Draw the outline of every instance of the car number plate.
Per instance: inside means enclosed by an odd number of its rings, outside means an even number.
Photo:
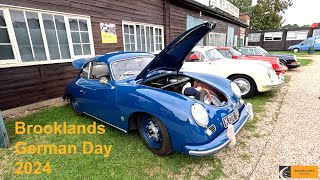
[[[227,128],[229,124],[233,124],[235,122],[239,119],[239,113],[237,109],[235,109],[232,113],[223,118],[223,124],[225,128]]]

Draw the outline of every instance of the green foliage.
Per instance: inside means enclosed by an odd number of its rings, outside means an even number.
[[[284,29],[292,29],[299,28],[299,25],[295,24],[288,24],[281,27]]]
[[[250,12],[250,11],[252,4],[252,0],[229,0],[232,4],[239,8],[241,14],[242,13],[246,13]]]
[[[251,18],[251,29],[256,30],[276,29],[281,27],[284,21],[283,19],[283,15],[286,9],[288,9],[291,5],[292,7],[292,0],[258,0],[256,5],[252,7],[250,12]]]

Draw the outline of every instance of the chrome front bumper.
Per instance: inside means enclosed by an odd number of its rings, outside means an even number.
[[[198,146],[185,146],[184,148],[184,152],[194,156],[205,156],[217,153],[230,143],[231,141],[227,136],[227,134],[228,128],[227,128],[217,137],[212,141],[206,144]],[[252,119],[253,115],[252,104],[248,103],[245,107],[241,113],[241,115],[238,121],[233,124],[234,128],[234,131],[235,135],[240,131],[248,119]]]
[[[263,87],[268,87],[275,88],[282,87],[284,85],[285,81],[284,74],[280,73],[280,74],[278,78],[278,79],[270,83],[267,83],[263,84]]]

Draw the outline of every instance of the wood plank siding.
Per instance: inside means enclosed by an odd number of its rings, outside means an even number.
[[[204,12],[201,12],[201,18],[200,15],[200,11],[201,9],[194,8],[186,5],[179,4],[176,2],[172,1],[170,5],[170,25],[169,23],[170,29],[169,40],[172,40],[179,35],[185,31],[186,31],[186,23],[187,15],[192,16],[203,19],[203,20],[208,21],[213,21],[217,24],[215,29],[211,32],[224,33],[226,34],[228,27],[229,26],[234,28],[234,35],[237,35],[239,38],[240,32],[240,27],[237,25],[224,21],[220,20],[209,15]]]
[[[189,5],[180,1],[170,0],[76,0],[5,0],[0,0],[0,4],[9,5],[25,8],[29,8],[81,15],[90,16],[95,54],[103,54],[107,52],[124,50],[123,43],[122,21],[129,21],[164,26],[164,37],[165,45],[171,41],[186,30],[186,25],[187,15],[208,20],[214,21],[218,24],[213,32],[226,33],[229,26],[234,28],[234,34],[239,37],[240,31],[240,26],[236,24],[218,19],[210,13],[202,12],[202,17],[198,16],[201,9]],[[65,87],[71,80],[75,78],[78,72],[72,68],[71,63],[58,63],[52,64],[27,66],[4,68],[0,68],[0,110],[4,110],[45,100],[58,97],[63,95]],[[100,29],[100,23],[111,23],[116,24],[117,43],[111,44],[102,44]]]
[[[251,46],[258,46],[262,47],[267,50],[274,51],[279,51],[288,50],[289,47],[293,45],[295,45],[303,41],[304,40],[287,40],[287,32],[290,31],[299,31],[303,30],[308,31],[308,33],[307,37],[312,37],[313,35],[313,31],[318,28],[299,28],[295,29],[273,29],[269,30],[253,31],[252,30],[247,33],[261,33],[260,40],[259,42],[248,42],[248,45]],[[282,39],[281,41],[264,41],[264,34],[267,32],[283,32]]]
[[[25,105],[57,97],[62,96],[66,86],[70,81],[76,77],[77,73],[72,67],[71,63],[60,63],[58,64],[39,65],[22,67],[4,68],[0,68],[0,109],[3,110],[16,107]]]

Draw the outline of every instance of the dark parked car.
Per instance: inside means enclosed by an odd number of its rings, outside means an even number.
[[[297,61],[296,55],[284,54],[272,54],[268,52],[264,49],[259,46],[247,46],[243,47],[240,47],[237,49],[243,53],[243,54],[253,56],[266,56],[279,58],[280,62],[287,66],[290,69],[296,68],[300,67],[300,63],[298,59]]]

